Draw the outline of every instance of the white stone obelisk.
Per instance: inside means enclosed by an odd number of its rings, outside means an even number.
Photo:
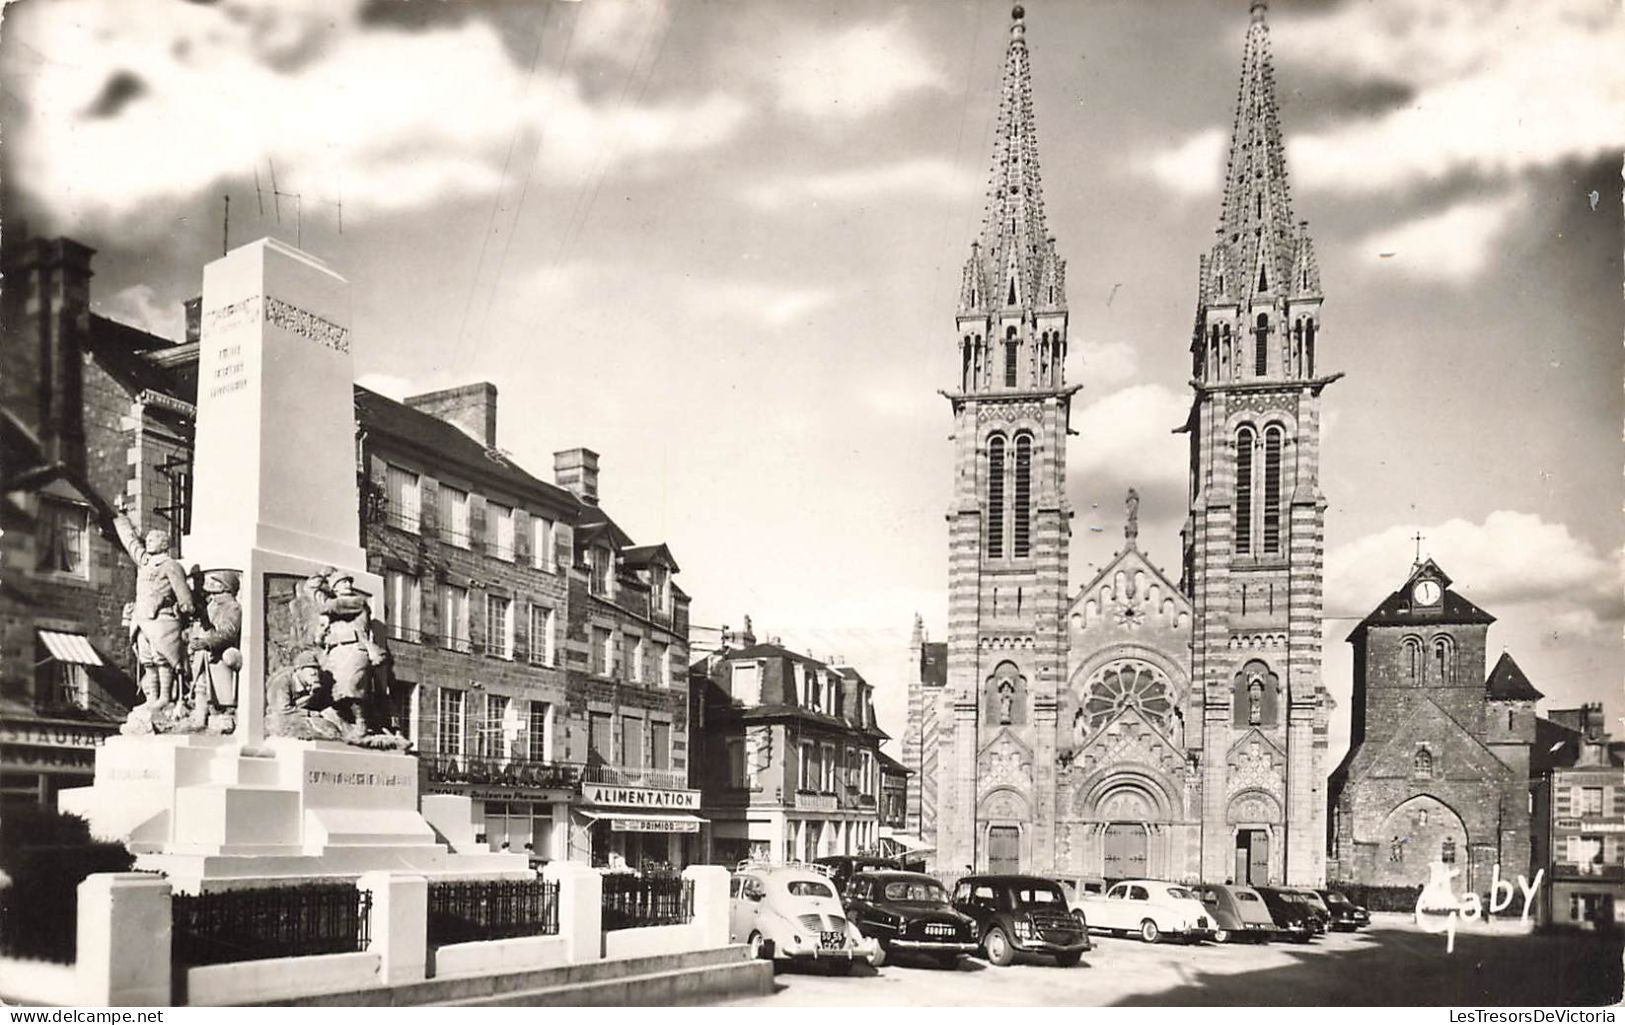
[[[236,248],[204,268],[191,531],[182,541],[182,558],[205,568],[233,568],[241,573],[242,628],[237,737],[250,748],[263,740],[266,666],[266,574],[307,575],[328,566],[354,573],[358,587],[381,596],[381,580],[367,575],[365,553],[360,544],[349,283],[315,257],[270,238]]]

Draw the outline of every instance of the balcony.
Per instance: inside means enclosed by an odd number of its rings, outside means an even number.
[[[1625,880],[1625,865],[1613,864],[1559,862],[1552,866],[1552,878],[1590,880]]]
[[[457,784],[522,787],[533,789],[573,789],[580,778],[581,766],[575,764],[534,761],[524,759],[430,754],[420,756],[425,782],[433,784]]]
[[[662,769],[611,765],[604,764],[585,767],[582,780],[586,782],[655,789],[675,790],[688,789],[687,770]]]

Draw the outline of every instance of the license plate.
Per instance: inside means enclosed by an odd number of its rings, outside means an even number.
[[[953,927],[949,925],[939,924],[928,924],[925,931],[927,935],[936,936],[951,936],[953,933]]]
[[[820,934],[820,945],[822,949],[838,949],[844,946],[845,936],[841,931],[822,931]]]

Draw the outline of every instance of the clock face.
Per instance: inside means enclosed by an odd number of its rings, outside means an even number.
[[[1416,584],[1413,590],[1413,598],[1418,605],[1433,605],[1440,599],[1441,590],[1437,582],[1430,580],[1425,580]]]

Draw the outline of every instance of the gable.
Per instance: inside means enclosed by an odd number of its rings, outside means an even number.
[[[1411,778],[1417,749],[1425,746],[1433,759],[1434,779],[1457,779],[1469,777],[1489,781],[1513,771],[1498,758],[1465,726],[1454,719],[1425,693],[1419,692],[1412,697],[1402,725],[1385,738],[1374,741],[1368,738],[1347,762],[1346,780]]]
[[[1092,735],[1074,756],[1073,765],[1087,776],[1098,770],[1130,765],[1149,766],[1171,776],[1179,774],[1186,766],[1185,756],[1155,726],[1130,707]]]
[[[1120,553],[1075,596],[1069,608],[1070,629],[1073,634],[1159,631],[1189,634],[1191,619],[1191,603],[1176,586],[1136,548],[1131,546]]]

